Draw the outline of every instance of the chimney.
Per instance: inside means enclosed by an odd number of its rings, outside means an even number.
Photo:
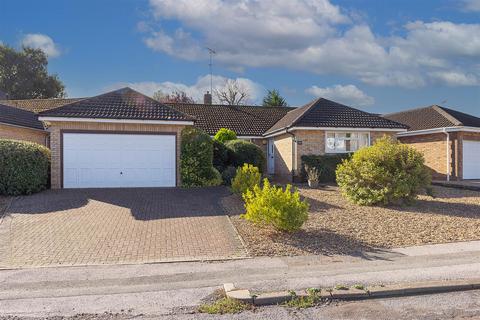
[[[212,103],[212,97],[211,92],[210,94],[208,90],[204,95],[204,104],[209,105],[213,104]]]

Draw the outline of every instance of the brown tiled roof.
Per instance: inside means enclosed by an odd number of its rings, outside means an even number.
[[[402,123],[408,126],[410,131],[459,126],[480,127],[480,118],[471,115],[447,108],[436,105],[413,109],[384,115],[383,117]]]
[[[193,121],[193,118],[153,99],[130,88],[123,88],[114,91],[68,104],[57,108],[41,112],[39,116],[52,117],[66,117],[89,118],[114,119],[158,120],[181,121]]]
[[[38,120],[38,116],[34,113],[6,105],[0,104],[0,123],[25,127],[42,130],[44,129],[42,122]]]
[[[205,131],[210,135],[214,135],[220,128],[227,128],[235,131],[238,136],[260,136],[290,111],[293,109],[289,107],[273,107],[251,106],[237,106],[219,105],[197,104],[167,104],[182,112],[190,115],[196,118],[195,126]]]
[[[279,121],[266,132],[267,135],[293,126],[300,127],[337,127],[360,128],[374,128],[397,129],[406,129],[405,125],[387,119],[374,114],[365,112],[339,103],[322,98],[319,98],[311,102],[288,113]]]
[[[86,98],[54,98],[50,99],[32,99],[10,100],[0,100],[0,104],[11,106],[18,108],[36,113],[52,109],[74,102],[81,100]]]

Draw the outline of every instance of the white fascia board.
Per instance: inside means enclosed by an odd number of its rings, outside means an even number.
[[[468,132],[480,132],[480,128],[478,127],[471,127],[460,126],[456,127],[443,127],[439,128],[429,129],[410,131],[399,133],[396,135],[400,137],[422,135],[438,133],[447,132],[457,132],[461,131]]]
[[[371,131],[380,132],[406,132],[408,129],[392,128],[362,128],[340,127],[292,127],[287,129],[283,129],[280,131],[265,135],[266,138],[274,137],[283,134],[297,130],[320,131],[340,131],[357,132],[361,131],[362,132],[373,132]]]
[[[41,132],[48,133],[46,130],[24,126],[12,124],[8,123],[0,122],[1,125],[3,125],[19,128],[32,130]]]
[[[86,122],[109,123],[120,123],[143,124],[155,124],[178,125],[193,125],[194,123],[193,121],[157,120],[146,120],[124,119],[114,119],[92,118],[83,118],[61,117],[45,117],[41,116],[38,118],[40,121],[55,122]]]

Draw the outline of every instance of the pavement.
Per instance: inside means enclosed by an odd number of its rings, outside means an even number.
[[[189,320],[190,314],[202,301],[225,283],[234,283],[237,288],[247,288],[255,292],[301,289],[312,287],[329,287],[339,284],[351,285],[361,283],[368,287],[374,285],[435,280],[476,279],[480,273],[480,241],[476,241],[396,249],[359,256],[319,256],[258,258],[226,261],[94,266],[63,267],[7,270],[0,271],[0,314],[7,315],[42,317],[59,315],[72,316],[85,313],[98,314],[106,312],[157,317],[167,317],[177,315]],[[452,293],[447,297],[456,297],[462,293]],[[387,299],[382,308],[388,307]],[[374,307],[376,302],[370,302]]]
[[[215,260],[247,257],[247,253],[229,218],[223,201],[231,196],[231,192],[225,187],[184,189],[176,188],[94,189],[80,189],[48,190],[37,194],[15,198],[7,209],[6,214],[0,221],[0,268],[32,267],[49,266],[146,263],[176,261]]]

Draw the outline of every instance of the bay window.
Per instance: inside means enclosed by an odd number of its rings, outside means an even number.
[[[368,132],[344,132],[341,131],[337,132],[326,132],[325,153],[347,153],[356,151],[362,147],[369,146],[370,142],[370,137]]]

